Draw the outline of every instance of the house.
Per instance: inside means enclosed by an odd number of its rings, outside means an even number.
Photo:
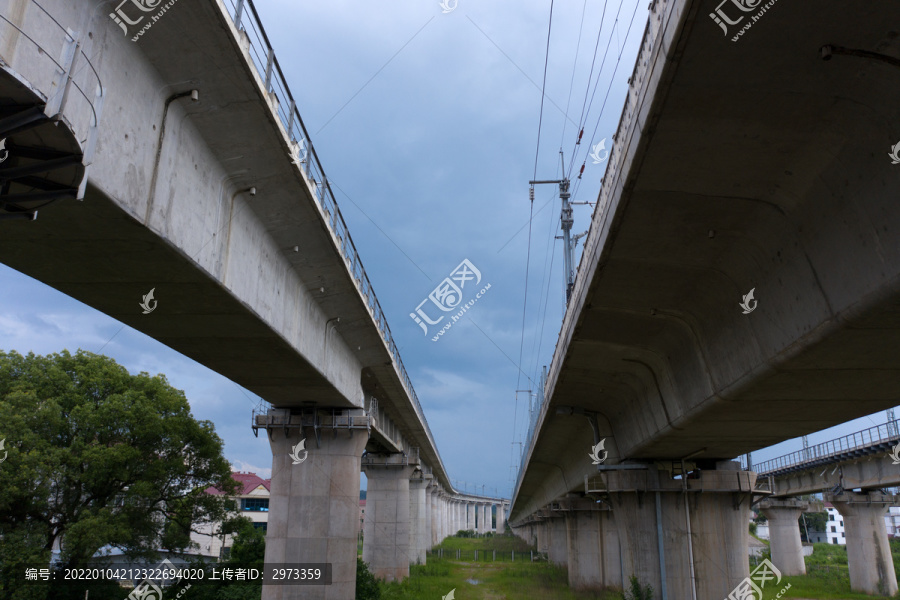
[[[831,503],[825,501],[824,505],[827,512],[826,531],[809,531],[810,542],[818,543],[827,543],[841,545],[846,545],[846,541],[843,517]]]
[[[243,486],[235,498],[235,514],[249,518],[256,527],[266,532],[267,528],[271,479],[263,479],[254,473],[241,471],[232,473],[233,478]],[[224,536],[217,535],[221,523],[211,523],[199,527],[201,533],[191,532],[191,540],[199,545],[198,553],[203,556],[226,557],[230,549],[232,535]],[[210,486],[205,492],[216,495],[224,493]]]

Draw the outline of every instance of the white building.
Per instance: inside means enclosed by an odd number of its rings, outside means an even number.
[[[900,537],[900,507],[892,506],[884,516],[888,537]]]
[[[839,545],[846,545],[846,537],[845,537],[843,516],[835,509],[831,503],[826,502],[825,507],[827,515],[826,527],[826,531],[822,532],[816,531],[810,531],[809,534],[812,542],[821,543],[827,543]]]
[[[246,472],[234,472],[231,476],[243,486],[235,498],[235,514],[249,518],[256,527],[266,531],[267,527],[271,480],[261,478],[254,473]],[[191,532],[191,540],[199,545],[198,553],[204,556],[219,557],[226,558],[232,542],[232,535],[224,536],[216,535],[221,523],[211,523],[201,527],[201,533]],[[221,495],[221,491],[211,487],[205,491],[210,494]]]

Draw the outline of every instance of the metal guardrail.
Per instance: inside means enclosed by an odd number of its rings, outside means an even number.
[[[236,29],[244,31],[250,43],[249,55],[258,74],[263,81],[267,92],[277,101],[276,111],[292,142],[305,149],[305,153],[297,157],[303,171],[326,218],[326,222],[332,234],[361,295],[365,299],[367,307],[394,361],[394,365],[423,425],[438,459],[442,463],[438,449],[420,403],[391,334],[385,315],[376,297],[341,213],[320,161],[316,153],[276,56],[252,0],[227,0],[233,11],[229,14]]]
[[[55,87],[55,92],[46,100],[48,115],[51,119],[66,118],[78,140],[82,143],[86,166],[90,165],[97,133],[102,105],[105,95],[102,81],[94,65],[82,48],[85,36],[84,31],[74,32],[65,26],[35,0],[30,0],[30,4],[41,12],[25,11],[21,28],[5,16],[0,15],[0,20],[30,42],[36,51],[34,55],[20,56],[17,61],[11,61],[28,81],[39,89],[49,90]],[[76,124],[75,110],[66,110],[70,87],[75,89],[87,105],[90,117],[88,124]],[[50,72],[38,66],[38,61],[50,60],[56,69],[50,80],[43,81],[39,75]],[[53,23],[50,27],[43,24],[44,19]],[[62,50],[63,56],[58,60],[54,58]],[[16,43],[16,49],[20,55],[23,51]],[[88,94],[85,89],[92,92],[93,96]]]
[[[797,451],[757,464],[754,469],[758,475],[762,475],[795,467],[808,463],[823,461],[844,454],[882,444],[900,441],[900,421],[895,420],[826,442]]]

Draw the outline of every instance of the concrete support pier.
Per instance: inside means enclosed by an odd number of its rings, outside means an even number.
[[[376,577],[388,581],[401,581],[409,576],[410,550],[410,479],[416,467],[412,465],[399,464],[407,458],[402,454],[382,455],[367,454],[363,466],[367,479],[367,501],[364,528],[363,559]]]
[[[502,534],[505,532],[506,526],[505,516],[506,512],[506,506],[503,502],[497,505],[496,522],[496,530],[498,534]]]
[[[486,504],[480,504],[480,520],[479,533],[484,534],[489,531],[487,508],[488,508]]]
[[[609,509],[602,510],[594,500],[581,498],[572,498],[559,501],[559,507],[564,518],[554,518],[547,521],[550,534],[550,559],[554,562],[565,560],[568,572],[569,586],[577,590],[597,590],[611,586],[622,587],[622,566],[620,558],[620,545],[618,525]]]
[[[431,484],[428,489],[430,504],[431,538],[431,547],[437,546],[440,541],[440,502],[439,489],[436,484]]]
[[[843,517],[848,557],[850,582],[853,591],[886,596],[893,596],[899,589],[891,555],[883,516],[889,506],[897,503],[900,497],[874,492],[860,494],[845,491],[840,494],[824,493],[824,501],[832,503]]]
[[[785,500],[767,499],[758,504],[759,511],[768,519],[771,554],[773,564],[780,570],[783,575],[805,575],[806,571],[800,536],[800,529],[798,520],[802,512],[806,512],[809,508],[809,502],[792,499]]]
[[[361,457],[368,439],[368,418],[359,410],[344,411],[344,416],[350,417],[351,428],[342,427],[334,434],[321,435],[318,445],[311,429],[303,430],[303,423],[312,422],[312,416],[291,415],[288,409],[271,409],[268,414],[257,416],[257,426],[266,427],[273,456],[269,514],[264,561],[268,563],[332,563],[332,584],[327,586],[262,585],[262,600],[344,600],[355,595]],[[306,438],[305,460],[295,465],[291,456],[293,447]]]
[[[417,471],[409,483],[409,509],[410,521],[409,564],[426,564],[426,552],[428,548],[428,528],[427,524],[429,520],[427,508],[427,496],[426,489],[428,481],[422,471]]]
[[[449,498],[445,492],[442,496],[442,504],[441,508],[442,512],[442,518],[441,541],[443,541],[449,535],[450,523],[450,507]]]
[[[548,558],[553,564],[568,565],[568,550],[567,527],[567,521],[565,515],[557,515],[547,521],[548,537],[549,537]],[[572,585],[572,580],[570,575],[570,588]]]
[[[738,462],[723,461],[716,464],[716,469],[693,470],[686,479],[673,479],[670,473],[656,470],[653,465],[637,465],[635,470],[605,470],[589,481],[589,491],[608,492],[618,529],[623,573],[627,577],[634,574],[643,585],[649,585],[661,595],[664,585],[668,598],[695,598],[699,600],[721,600],[729,595],[740,582],[750,575],[747,551],[749,540],[749,505],[756,478],[756,473],[741,470]],[[570,563],[572,559],[572,548],[570,544]]]
[[[476,531],[475,510],[476,506],[473,502],[469,501],[467,504],[467,530]]]

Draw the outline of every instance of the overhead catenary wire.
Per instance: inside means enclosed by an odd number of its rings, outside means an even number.
[[[589,72],[581,113],[579,117],[578,128],[576,135],[575,149],[580,143],[581,137],[583,133],[585,114],[588,98],[591,87],[591,83],[596,62],[597,51],[601,39],[607,4],[607,0],[604,0],[604,3],[600,26],[598,29],[598,34],[592,59],[591,68]],[[571,160],[575,160],[576,153],[573,151]],[[620,9],[621,3],[625,0],[620,0]],[[600,76],[598,72],[598,81]]]
[[[579,51],[580,51],[580,43],[582,37],[587,0],[584,0],[581,16],[581,21],[579,27],[579,33],[576,45],[575,59],[573,64],[572,75],[570,81],[570,87],[566,107],[566,116],[569,110],[572,94],[574,87],[574,81],[577,68]],[[566,120],[564,117],[563,122],[563,129],[560,144],[561,149],[565,139],[566,127]]]
[[[567,173],[567,177],[571,177],[572,170],[577,159],[577,150],[582,138],[585,126],[589,117],[597,87],[602,78],[603,73],[612,39],[612,31],[611,31],[605,48],[603,58],[597,73],[597,77],[592,87],[590,76],[585,92],[585,104],[583,104],[582,113],[579,119],[579,133],[573,148],[570,164]],[[617,28],[620,13],[625,0],[620,0],[613,25],[613,31]],[[601,25],[598,31],[597,46],[602,38],[602,31],[605,20],[606,2],[604,2],[604,11],[601,20]],[[596,58],[596,52],[597,48],[595,47],[594,61]],[[588,102],[588,92],[590,92],[590,99]],[[593,63],[591,72],[593,73]]]
[[[588,148],[592,146],[600,124],[618,68],[620,64],[622,55],[627,44],[634,21],[638,6],[636,2],[623,45],[618,54],[615,67],[611,76],[603,102],[589,143]],[[582,168],[583,171],[589,152],[585,152]],[[575,194],[580,186],[580,180],[577,181],[576,186]]]
[[[530,257],[534,203],[534,187],[532,186],[530,192],[530,205],[529,228],[526,257],[525,279],[523,299],[523,304],[520,345],[516,390],[520,389],[521,379],[521,369],[524,345],[528,290],[528,284],[530,265]],[[552,30],[552,24],[554,0],[551,0],[545,54],[545,61],[542,85],[535,159],[534,166],[533,179],[537,179],[537,170],[540,151],[540,143],[544,102],[546,90],[546,81],[549,59],[550,38]],[[513,440],[515,440],[518,403],[518,396],[516,393],[515,400],[513,427]]]

